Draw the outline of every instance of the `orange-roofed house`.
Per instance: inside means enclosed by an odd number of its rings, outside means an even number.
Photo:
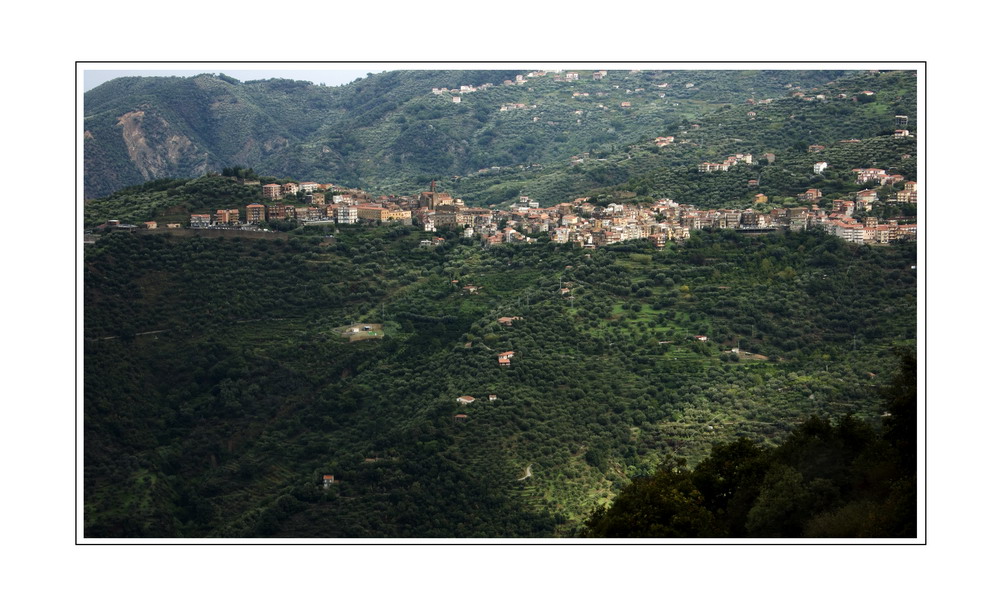
[[[864,190],[856,192],[856,201],[859,203],[873,203],[879,201],[877,191],[873,190]]]
[[[221,209],[216,211],[213,218],[214,224],[239,224],[239,209]]]
[[[796,196],[800,200],[813,201],[817,200],[822,197],[822,192],[818,189],[809,189],[804,192]]]
[[[190,218],[190,226],[194,228],[202,228],[207,227],[211,225],[211,216],[208,214],[192,214]]]
[[[264,222],[266,214],[266,207],[261,204],[250,204],[246,206],[247,223],[258,224]]]
[[[884,181],[887,176],[885,170],[877,168],[865,168],[861,169],[852,169],[852,172],[856,172],[856,183],[861,184],[871,181],[877,181],[880,183],[884,183]]]
[[[263,196],[273,200],[281,199],[283,195],[281,185],[271,183],[273,184],[267,184],[262,186],[262,192]]]

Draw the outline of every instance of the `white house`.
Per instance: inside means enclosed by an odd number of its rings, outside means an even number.
[[[337,209],[337,222],[341,224],[356,224],[358,221],[358,211],[357,206],[339,206]]]

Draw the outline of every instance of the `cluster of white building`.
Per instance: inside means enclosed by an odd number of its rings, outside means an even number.
[[[284,197],[304,190],[306,206],[287,197],[269,204],[249,204],[243,209],[220,209],[214,214],[192,214],[190,226],[197,228],[256,225],[273,219],[344,224],[396,222],[416,225],[431,233],[443,228],[458,229],[465,238],[478,238],[486,246],[504,243],[531,242],[543,236],[557,243],[572,243],[588,249],[638,239],[649,239],[662,248],[667,241],[688,239],[692,230],[715,228],[755,232],[819,228],[854,243],[882,243],[915,238],[917,225],[909,217],[879,222],[870,216],[860,221],[852,216],[857,212],[870,212],[878,201],[877,190],[859,190],[853,200],[834,200],[832,210],[820,209],[821,190],[811,188],[797,197],[809,206],[773,209],[767,213],[749,209],[699,209],[664,198],[651,205],[621,204],[597,205],[584,198],[547,207],[524,195],[508,210],[469,207],[461,200],[432,188],[415,196],[371,196],[364,191],[337,188],[332,198],[323,193],[334,185],[307,182],[262,185],[262,192],[267,198],[278,192]],[[858,184],[891,185],[904,178],[876,168],[855,169]],[[910,181],[893,193],[891,202],[916,203],[918,183]],[[723,164],[753,163],[750,154],[731,155]],[[424,246],[435,246],[443,240],[439,238],[425,240]],[[768,197],[758,194],[754,202],[766,203]]]
[[[705,162],[698,165],[698,171],[702,173],[720,171],[728,171],[730,167],[734,166],[740,163],[744,163],[749,165],[753,165],[753,156],[750,154],[737,154],[731,155],[721,163]]]

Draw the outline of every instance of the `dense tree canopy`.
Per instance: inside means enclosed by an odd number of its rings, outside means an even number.
[[[885,394],[886,416],[882,425],[868,424],[848,415],[835,424],[813,417],[795,429],[778,447],[764,448],[744,438],[713,447],[711,455],[692,469],[669,461],[652,475],[635,479],[622,490],[610,507],[598,509],[587,523],[585,535],[599,537],[769,537],[900,538],[917,536],[916,451],[916,377],[915,358],[912,353],[902,356],[901,369]]]
[[[337,88],[284,79],[240,82],[210,73],[188,78],[119,78],[85,93],[85,197],[104,197],[125,186],[163,177],[191,177],[233,166],[254,167],[266,174],[347,185],[385,193],[417,192],[435,177],[453,193],[479,205],[512,199],[502,193],[513,188],[550,203],[591,190],[633,182],[637,196],[655,196],[664,191],[663,172],[674,172],[734,152],[802,153],[812,144],[831,145],[844,138],[870,138],[892,134],[895,114],[909,115],[916,124],[915,73],[909,72],[866,73],[834,71],[612,71],[597,81],[588,70],[572,82],[555,73],[531,78],[523,85],[503,85],[524,71],[410,71],[382,72]],[[660,149],[651,144],[655,136],[676,136],[677,144]],[[478,89],[455,95],[463,84]],[[683,186],[677,192],[675,198],[692,194]],[[877,91],[875,96],[858,95],[865,88]]]
[[[864,514],[863,505],[889,505],[894,499],[875,494],[858,504],[850,488],[869,438],[883,438],[878,388],[893,374],[892,348],[915,344],[914,247],[857,247],[822,234],[796,233],[748,238],[726,231],[702,232],[685,244],[658,250],[642,241],[589,251],[548,243],[481,248],[453,235],[439,248],[419,248],[420,231],[400,226],[342,230],[334,237],[303,235],[188,237],[114,233],[85,250],[84,415],[85,533],[96,536],[538,537],[575,534],[597,505],[607,504],[631,477],[655,474],[662,463],[672,464],[660,478],[680,484],[662,505],[677,515],[656,534],[798,534],[847,526]],[[383,324],[384,338],[349,342],[338,330],[358,322]],[[892,405],[891,441],[900,446],[911,428]],[[804,469],[799,456],[813,453],[831,461],[829,472]],[[794,530],[769,528],[777,515],[809,514]],[[811,502],[830,496],[841,511],[817,514]],[[794,422],[814,415],[843,422],[798,428]],[[514,350],[509,368],[498,366],[497,354]],[[477,399],[464,407],[455,401],[464,394]],[[509,326],[497,322],[503,316],[521,317]],[[481,286],[476,295],[463,292],[464,285]],[[339,482],[324,490],[325,473]]]

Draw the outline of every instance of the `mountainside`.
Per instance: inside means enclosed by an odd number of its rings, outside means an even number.
[[[912,536],[916,503],[914,399],[918,296],[916,78],[914,72],[681,71],[546,72],[407,71],[378,74],[335,88],[288,80],[241,82],[223,75],[113,80],[86,95],[86,201],[83,207],[83,529],[86,537],[200,537],[405,538],[608,536]],[[310,180],[337,186],[289,193],[272,201],[259,184]],[[460,201],[438,202],[431,215],[421,192],[431,180]]]
[[[699,233],[684,244],[657,250],[646,240],[591,251],[548,243],[484,248],[452,235],[437,249],[420,248],[421,230],[401,227],[343,228],[334,240],[310,235],[251,239],[211,230],[202,237],[115,233],[85,249],[84,408],[85,532],[94,537],[540,537],[573,534],[597,506],[606,504],[631,477],[649,475],[670,455],[700,461],[715,444],[743,438],[772,447],[808,416],[854,416],[877,427],[884,408],[875,389],[887,383],[896,366],[895,347],[913,348],[916,337],[915,247],[912,243],[876,248],[808,232],[746,238],[729,231]],[[372,324],[378,333],[344,331],[353,324]],[[339,482],[324,488],[325,474]],[[497,359],[512,351],[507,367]]]
[[[644,201],[665,197],[700,206],[747,206],[758,191],[770,197],[794,195],[789,189],[823,187],[825,192],[845,194],[854,167],[891,167],[908,179],[916,180],[916,139],[894,140],[895,115],[908,116],[907,130],[916,132],[916,79],[912,72],[850,74],[829,84],[819,85],[806,94],[784,92],[781,99],[758,98],[704,108],[705,113],[650,131],[627,145],[610,144],[543,167],[508,167],[441,182],[444,188],[480,205],[506,202],[521,193],[546,202],[567,201],[579,196],[611,195],[617,202]],[[759,160],[765,152],[777,155],[774,161],[753,167],[741,166],[735,171],[699,175],[697,165],[705,161],[718,162],[732,154],[751,154]],[[827,160],[831,170],[821,175],[813,174],[813,163]],[[670,145],[656,145],[655,137],[674,137]],[[759,179],[759,189],[747,189],[748,179]],[[817,153],[809,150],[814,144],[825,148]]]
[[[343,86],[328,87],[284,79],[242,82],[222,74],[190,77],[131,77],[112,80],[84,94],[85,198],[101,197],[123,187],[165,177],[192,177],[233,165],[251,166],[263,173],[306,180],[329,181],[378,191],[415,190],[434,177],[461,176],[521,167],[537,170],[552,164],[565,165],[573,155],[604,152],[676,130],[693,119],[728,104],[745,104],[748,95],[761,99],[786,97],[792,91],[831,86],[850,74],[839,71],[611,71],[596,80],[593,71],[552,73],[469,71],[397,71],[373,75]],[[847,89],[865,85],[861,74]]]

